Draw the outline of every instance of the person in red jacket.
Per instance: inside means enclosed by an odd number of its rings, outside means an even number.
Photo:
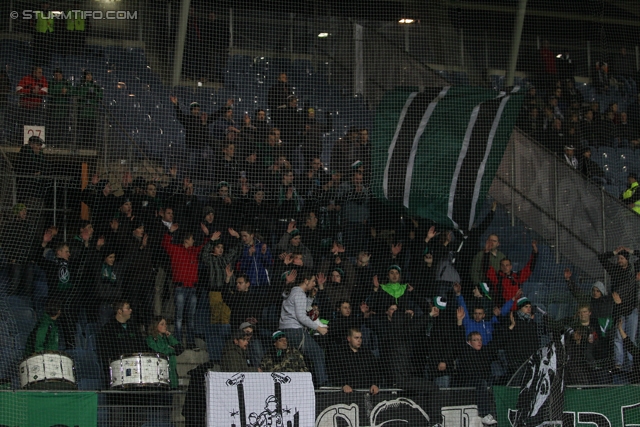
[[[20,98],[20,111],[21,115],[20,122],[26,125],[42,125],[43,115],[43,98],[48,95],[48,84],[41,67],[35,66],[32,70],[32,74],[23,77],[19,82],[16,88],[16,92]]]
[[[169,256],[171,260],[172,278],[175,288],[175,337],[182,343],[182,332],[183,316],[186,307],[186,318],[188,325],[186,335],[186,348],[196,350],[194,332],[197,298],[195,286],[198,281],[198,262],[200,252],[204,245],[194,246],[194,240],[193,233],[188,232],[184,232],[179,240],[182,244],[172,244],[173,235],[178,228],[178,224],[175,223],[171,225],[168,233],[164,235],[162,242],[162,246]]]
[[[533,249],[529,260],[523,269],[519,272],[512,271],[512,262],[507,258],[503,259],[500,264],[500,271],[496,271],[489,263],[489,252],[490,248],[486,247],[483,262],[483,270],[486,271],[486,275],[492,285],[495,305],[500,308],[507,301],[513,298],[522,285],[529,279],[535,268],[538,252],[537,241],[533,240],[532,245]],[[512,311],[516,311],[516,305],[514,304]]]

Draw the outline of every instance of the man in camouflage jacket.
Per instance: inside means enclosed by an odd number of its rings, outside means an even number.
[[[307,372],[309,371],[305,363],[303,355],[297,349],[288,347],[286,335],[281,331],[276,331],[272,336],[274,347],[264,357],[261,363],[261,368],[263,372]]]

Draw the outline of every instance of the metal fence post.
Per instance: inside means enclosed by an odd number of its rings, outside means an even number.
[[[554,160],[554,222],[555,244],[555,252],[556,264],[560,264],[559,239],[558,211],[558,162]]]

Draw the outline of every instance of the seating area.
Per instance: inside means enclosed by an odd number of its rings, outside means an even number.
[[[326,135],[324,156],[327,163],[330,150],[330,144],[352,127],[372,128],[374,114],[366,108],[363,101],[357,97],[345,96],[340,86],[329,84],[324,66],[314,68],[310,61],[260,57],[234,56],[230,58],[226,72],[224,88],[217,90],[211,85],[196,86],[192,85],[169,88],[164,85],[148,64],[144,50],[140,48],[104,47],[91,46],[86,57],[53,55],[50,66],[43,66],[43,75],[51,82],[54,69],[59,68],[63,71],[63,76],[75,86],[79,84],[84,70],[90,70],[94,78],[104,89],[104,105],[112,131],[110,145],[124,147],[130,144],[127,135],[133,139],[151,159],[158,160],[184,144],[184,130],[175,117],[169,96],[174,94],[182,103],[199,102],[203,111],[211,113],[223,107],[229,97],[234,99],[235,119],[240,122],[245,111],[252,116],[257,108],[267,109],[267,90],[281,72],[287,72],[294,91],[300,98],[299,105],[303,107],[314,107],[321,118],[325,112],[334,112],[334,131]],[[22,77],[31,73],[30,46],[25,42],[17,40],[6,40],[0,47],[0,64],[10,64],[9,78],[14,88]],[[10,129],[11,134],[0,134],[0,140],[21,134],[19,129]],[[14,93],[9,101],[15,107],[19,98]],[[127,136],[120,132],[120,126],[126,130]]]
[[[330,84],[327,63],[315,66],[310,61],[236,55],[229,59],[223,88],[217,89],[211,85],[186,85],[171,89],[163,84],[159,76],[149,67],[143,48],[92,47],[86,57],[54,55],[50,65],[44,67],[44,75],[50,80],[54,68],[61,68],[66,79],[77,85],[85,69],[91,71],[96,81],[104,87],[104,106],[112,128],[122,127],[151,159],[164,159],[173,148],[184,144],[184,130],[175,117],[169,96],[177,96],[182,105],[197,101],[205,112],[213,112],[223,107],[228,98],[234,98],[235,121],[240,121],[244,112],[252,116],[256,108],[267,109],[267,91],[280,72],[286,72],[293,88],[300,100],[298,105],[314,107],[321,117],[324,112],[334,112],[334,131],[324,136],[323,160],[329,165],[331,145],[351,127],[372,129],[375,112],[368,110],[362,98],[345,95],[342,87]],[[552,248],[541,243],[538,267],[523,288],[531,301],[556,318],[566,317],[573,311],[575,304],[566,290],[562,272],[568,265],[556,264]],[[7,300],[18,334],[5,334],[6,328],[0,329],[0,379],[21,358],[27,336],[35,324],[36,316],[29,303]],[[607,191],[616,196],[626,188],[626,177],[629,172],[640,172],[640,153],[627,148],[600,147],[593,149],[593,158],[607,174]],[[78,327],[77,349],[72,350],[80,389],[96,389],[105,379],[96,354],[95,329]],[[487,233],[496,233],[501,236],[501,250],[510,255],[516,271],[521,269],[529,258],[531,247],[532,232],[520,223],[512,227],[506,212],[497,215]],[[0,47],[0,63],[10,63],[9,78],[15,86],[21,77],[30,73],[29,44],[18,40],[6,40]],[[586,100],[596,100],[604,111],[611,101],[617,102],[624,112],[630,103],[631,93],[616,92],[606,95],[598,94],[588,84],[579,84],[578,88]],[[439,75],[455,84],[469,84],[467,73],[438,71]],[[504,90],[504,75],[490,77],[493,89]],[[130,143],[126,136],[113,131],[120,138],[112,141],[119,147],[127,147]],[[202,326],[199,334],[217,333]],[[517,78],[516,84],[528,85],[527,79]],[[10,134],[1,134],[5,129],[0,130],[0,138],[11,138]],[[11,95],[11,102],[17,106],[17,95]],[[201,316],[207,316],[206,310],[200,310]],[[7,325],[12,319],[2,319]],[[208,319],[201,319],[205,325]]]

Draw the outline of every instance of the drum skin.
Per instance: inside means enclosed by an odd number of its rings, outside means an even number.
[[[36,353],[24,359],[19,365],[21,387],[28,389],[73,389],[77,388],[75,374],[75,367],[72,358],[63,352],[55,351],[46,351],[48,352]]]
[[[166,387],[170,386],[169,371],[169,362],[166,356],[156,353],[139,353],[137,354],[123,355],[119,358],[111,361],[110,366],[111,388],[144,387]]]

